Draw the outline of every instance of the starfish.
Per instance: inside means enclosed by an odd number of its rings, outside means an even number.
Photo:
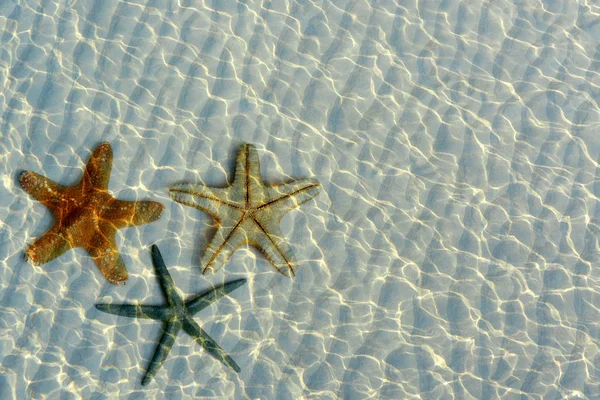
[[[262,183],[259,160],[256,148],[252,145],[246,144],[239,150],[236,160],[235,178],[233,184],[226,188],[214,188],[198,184],[184,183],[173,186],[170,190],[170,197],[180,203],[205,211],[214,217],[220,225],[215,235],[200,261],[203,274],[210,270],[215,271],[227,262],[235,250],[243,245],[248,244],[259,248],[278,271],[287,276],[294,276],[294,256],[289,245],[283,238],[279,225],[281,219],[288,211],[313,198],[320,192],[320,183],[314,179],[302,179],[278,186],[267,186]]]
[[[163,208],[160,203],[149,201],[124,201],[113,198],[108,192],[108,188],[113,156],[110,144],[105,141],[95,149],[86,166],[83,177],[79,183],[73,186],[63,186],[39,174],[29,171],[23,171],[19,177],[19,181],[24,190],[52,211],[56,220],[53,227],[26,250],[25,258],[35,265],[39,265],[49,262],[71,249],[80,247],[85,249],[92,257],[95,263],[107,280],[114,285],[127,279],[128,272],[121,258],[115,242],[115,235],[117,230],[128,226],[141,225],[154,221],[160,217]]]
[[[213,356],[227,366],[239,373],[241,369],[236,363],[193,319],[194,315],[215,301],[246,283],[246,279],[238,279],[217,287],[184,303],[182,299],[177,293],[173,280],[167,269],[158,247],[153,244],[152,249],[152,257],[162,291],[168,302],[167,306],[134,305],[126,304],[119,305],[105,304],[96,304],[97,309],[104,312],[122,316],[160,320],[164,321],[163,333],[152,359],[142,380],[142,385],[147,385],[162,365],[171,349],[178,334],[182,329],[192,337]]]

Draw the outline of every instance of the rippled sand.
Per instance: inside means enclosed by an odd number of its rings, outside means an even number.
[[[598,237],[600,230],[600,94],[599,5],[582,1],[248,1],[230,2],[73,0],[0,2],[0,398],[97,399],[190,398],[455,399],[600,399],[600,291]],[[23,250],[53,224],[50,212],[24,192],[17,183],[18,172],[31,169],[63,184],[76,184],[92,149],[102,141],[111,141],[115,155],[109,190],[118,198],[155,200],[166,206],[162,219],[152,224],[120,231],[116,239],[130,274],[126,287],[108,285],[84,250],[72,251],[39,268],[23,261]],[[294,281],[277,273],[256,250],[240,249],[219,273],[203,277],[197,263],[214,230],[214,221],[206,214],[171,201],[166,190],[175,182],[190,181],[223,187],[232,181],[236,150],[245,142],[257,145],[266,182],[273,184],[313,176],[324,185],[320,196],[284,217],[281,227],[300,264]],[[225,368],[182,333],[152,384],[143,388],[139,382],[160,335],[160,324],[104,314],[94,308],[95,302],[163,302],[151,265],[149,245],[158,243],[176,284],[186,298],[225,281],[247,276],[249,283],[196,315],[196,320],[243,368],[239,375]]]

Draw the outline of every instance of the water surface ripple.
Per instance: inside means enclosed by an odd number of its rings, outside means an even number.
[[[133,399],[156,398],[347,399],[600,399],[600,265],[598,237],[600,230],[600,88],[599,5],[581,0],[526,1],[441,0],[231,1],[12,0],[0,3],[0,398]],[[160,201],[166,208],[159,222],[118,231],[117,244],[130,274],[127,286],[115,287],[106,282],[83,250],[72,251],[38,268],[23,261],[23,250],[53,224],[52,214],[20,188],[16,178],[22,170],[33,170],[67,186],[77,183],[90,152],[103,140],[113,145],[114,161],[109,190],[119,199]],[[252,249],[239,250],[218,274],[202,276],[198,260],[216,229],[211,216],[169,200],[168,188],[181,181],[224,187],[232,182],[235,156],[242,143],[256,144],[265,182],[275,184],[313,176],[324,186],[318,198],[287,214],[280,225],[300,264],[294,281],[275,273],[263,255]],[[186,336],[180,337],[151,386],[141,387],[140,378],[153,353],[161,327],[144,321],[105,315],[93,307],[97,302],[160,304],[163,300],[153,272],[149,247],[158,244],[184,299],[235,278],[248,278],[248,284],[196,315],[199,324],[242,367],[240,375],[226,369]]]

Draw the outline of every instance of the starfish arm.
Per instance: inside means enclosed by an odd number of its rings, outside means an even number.
[[[154,354],[146,372],[141,383],[144,387],[151,381],[164,362],[169,353],[182,326],[182,323],[178,320],[173,320],[175,321],[166,322],[163,332],[163,334],[158,344]]]
[[[295,260],[293,253],[290,246],[284,238],[278,225],[278,221],[269,221],[253,219],[253,221],[259,229],[254,239],[254,245],[260,249],[267,258],[279,272],[288,277],[293,277],[295,273],[293,265]]]
[[[52,228],[36,241],[27,249],[25,254],[26,260],[30,261],[33,265],[42,265],[58,257],[73,247],[69,241],[64,236],[59,233],[59,227],[55,224]]]
[[[153,264],[156,270],[159,282],[162,290],[170,306],[183,306],[183,301],[179,295],[177,294],[174,282],[165,264],[159,249],[156,245],[152,245],[152,256]]]
[[[208,187],[200,184],[187,183],[183,183],[172,186],[169,190],[170,197],[177,202],[206,212],[218,220],[222,218],[223,213],[227,213],[231,209],[239,209],[242,205],[229,198],[227,189],[215,188]]]
[[[214,237],[201,257],[200,264],[203,274],[204,274],[210,270],[214,272],[222,267],[229,259],[235,250],[247,242],[247,234],[241,228],[241,221],[237,221],[233,226],[220,226]]]
[[[267,202],[258,207],[258,210],[263,210],[274,215],[277,220],[280,220],[289,210],[293,209],[317,196],[321,189],[321,184],[315,179],[307,178],[294,181],[290,183],[272,187],[265,188]]]
[[[101,213],[102,217],[108,222],[114,225],[115,229],[118,229],[130,226],[137,226],[146,224],[155,221],[161,216],[163,209],[162,204],[152,201],[127,201],[114,199],[102,208]]]
[[[141,318],[159,320],[165,320],[173,316],[170,308],[163,306],[131,305],[133,304],[95,304],[96,308],[101,311],[106,313],[133,318]]]
[[[106,232],[98,231],[92,236],[92,240],[84,247],[94,260],[95,263],[101,272],[110,283],[117,284],[128,278],[128,273],[115,242],[115,231]]]
[[[19,177],[19,182],[23,189],[33,197],[54,212],[57,209],[61,208],[68,201],[65,195],[67,187],[59,184],[46,177],[31,171],[23,171]]]
[[[239,373],[241,369],[237,364],[205,331],[201,329],[199,325],[189,317],[186,317],[183,321],[183,328],[189,335],[193,337],[198,344],[199,344],[215,358],[234,370]]]
[[[113,154],[111,146],[108,142],[103,142],[95,149],[87,163],[86,166],[83,179],[83,184],[84,192],[93,188],[107,191],[112,167]]]
[[[234,193],[237,193],[239,198],[234,199],[241,202],[247,207],[255,206],[261,201],[263,186],[261,180],[259,157],[255,146],[249,144],[245,144],[239,149],[236,159],[235,176],[233,184]]]
[[[191,315],[195,315],[198,312],[217,300],[231,292],[246,283],[246,279],[242,278],[226,283],[223,285],[218,286],[207,292],[198,296],[195,298],[186,302],[186,307],[188,311]]]

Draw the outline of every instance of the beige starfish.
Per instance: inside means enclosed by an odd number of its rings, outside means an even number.
[[[236,170],[233,184],[226,188],[213,188],[198,184],[186,183],[176,185],[169,190],[171,198],[180,203],[203,210],[213,216],[220,224],[215,236],[201,258],[201,267],[205,274],[209,269],[215,271],[226,263],[236,249],[245,244],[252,245],[260,249],[279,272],[287,276],[295,275],[293,264],[294,258],[291,248],[283,238],[279,226],[281,218],[290,210],[315,197],[320,191],[320,183],[314,179],[303,179],[277,186],[267,186],[262,183],[259,160],[256,149],[253,145],[245,144],[238,153],[236,161]]]

